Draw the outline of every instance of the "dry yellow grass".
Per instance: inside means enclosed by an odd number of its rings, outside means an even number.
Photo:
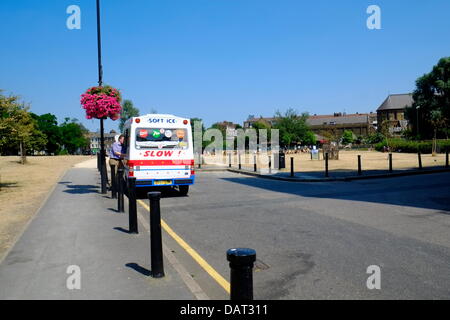
[[[0,183],[1,187],[0,194],[0,259],[11,246],[16,238],[44,201],[48,193],[66,169],[72,167],[74,164],[93,158],[89,156],[74,156],[34,157],[27,157],[28,161],[24,166],[19,163],[20,157],[0,157]]]

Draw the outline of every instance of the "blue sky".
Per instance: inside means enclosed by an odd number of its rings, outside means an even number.
[[[429,71],[441,57],[450,56],[450,1],[371,0],[308,1],[292,0],[134,0],[128,1],[102,0],[102,26],[104,82],[120,89],[124,98],[132,100],[143,114],[155,109],[160,113],[171,113],[179,116],[203,118],[207,125],[224,120],[242,123],[249,114],[271,116],[277,111],[291,108],[316,114],[367,112],[375,111],[389,93],[403,93],[412,91],[417,77]],[[80,94],[98,81],[97,66],[95,0],[0,0],[0,37],[2,44],[0,55],[0,88],[9,93],[20,95],[24,101],[31,103],[31,111],[40,114],[49,112],[56,114],[61,122],[65,117],[78,118],[92,131],[98,130],[99,120],[86,120],[79,102]],[[366,27],[367,7],[373,4],[381,7],[382,30],[370,30]],[[66,26],[68,5],[78,5],[81,9],[81,30],[69,30]],[[116,128],[118,123],[108,120],[104,126],[108,130]]]

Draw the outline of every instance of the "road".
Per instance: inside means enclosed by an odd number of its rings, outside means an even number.
[[[162,218],[169,226],[225,279],[229,279],[229,268],[225,254],[228,248],[247,247],[256,249],[258,262],[254,275],[254,299],[449,299],[450,293],[450,173],[349,182],[299,183],[267,180],[226,172],[197,173],[196,184],[192,187],[188,197],[177,197],[167,194],[161,201]],[[188,255],[169,234],[163,233],[164,241],[209,297],[215,299],[228,299],[227,292]],[[371,264],[381,268],[381,290],[369,290],[366,285],[369,275],[366,270]],[[140,205],[140,213],[148,218],[146,210]]]

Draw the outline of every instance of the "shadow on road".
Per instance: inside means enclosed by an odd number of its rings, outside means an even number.
[[[142,274],[142,275],[149,276],[151,275],[151,271],[143,267],[136,263],[127,263],[125,266],[134,270]]]
[[[250,177],[242,177],[222,178],[223,180],[266,190],[313,198],[322,198],[368,202],[441,210],[443,214],[449,214],[450,210],[450,182],[449,184],[450,173],[440,173],[424,176],[416,176],[370,180],[366,180],[355,182],[332,182],[310,183],[295,183],[276,180],[272,180]]]
[[[72,185],[66,184],[67,189],[63,191],[63,192],[71,194],[83,194],[94,193],[98,193],[99,187],[94,185]]]

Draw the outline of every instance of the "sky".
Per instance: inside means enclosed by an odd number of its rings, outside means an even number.
[[[250,115],[271,117],[279,109],[282,113],[289,108],[312,114],[355,113],[375,112],[388,94],[413,92],[416,78],[430,71],[440,58],[450,55],[450,1],[372,0],[307,0],[101,0],[104,83],[120,89],[124,99],[130,99],[143,115],[153,110],[182,117],[201,117],[207,126],[224,120],[242,124]],[[32,113],[54,113],[62,123],[65,117],[78,118],[91,132],[99,129],[99,120],[87,120],[80,104],[80,96],[88,87],[96,85],[98,80],[95,0],[0,0],[0,88],[7,94],[19,95],[23,101],[30,104]],[[70,5],[78,5],[81,11],[81,29],[68,30],[66,22],[71,15],[65,12]],[[381,10],[381,30],[370,30],[367,26],[369,5],[378,5]],[[105,130],[117,129],[118,121],[106,120]]]

